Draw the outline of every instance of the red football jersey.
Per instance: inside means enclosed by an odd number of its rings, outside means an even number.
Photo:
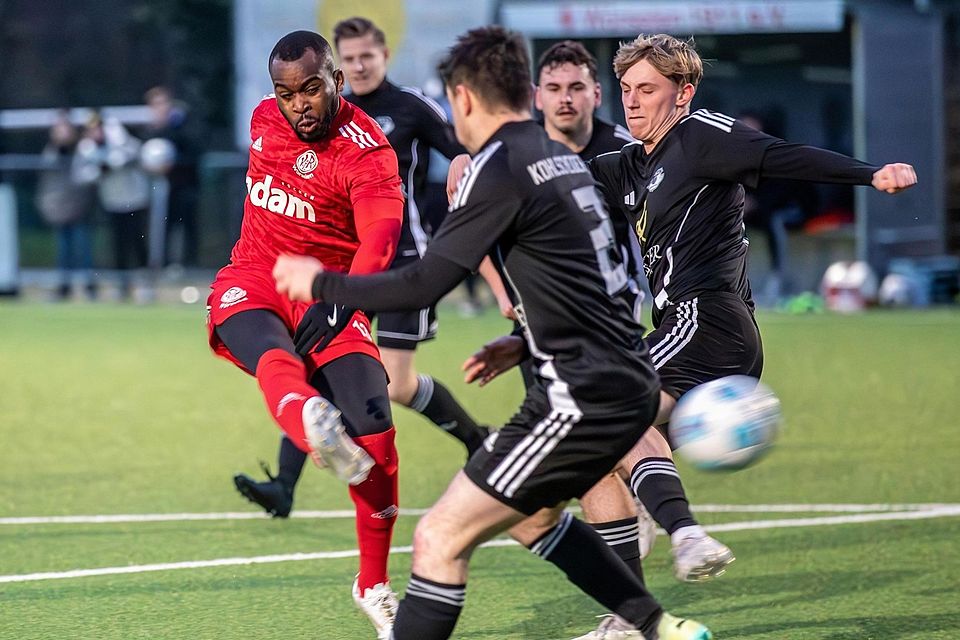
[[[254,110],[251,122],[251,141],[246,179],[247,190],[241,234],[231,254],[231,262],[238,265],[253,264],[271,269],[278,255],[286,253],[317,257],[329,270],[348,271],[359,245],[352,205],[367,197],[403,199],[396,155],[377,123],[361,110],[343,99],[327,136],[318,142],[305,142],[299,139],[279,108],[273,95],[268,95]]]

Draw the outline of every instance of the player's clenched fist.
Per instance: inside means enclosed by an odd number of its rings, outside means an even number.
[[[317,274],[324,271],[322,263],[314,257],[285,255],[280,255],[277,259],[272,273],[276,283],[276,288],[279,293],[287,295],[291,300],[305,302],[313,302],[312,288],[313,282]]]
[[[888,193],[896,193],[917,184],[917,177],[913,166],[905,163],[894,163],[885,165],[873,174],[872,184],[877,190],[884,191]]]

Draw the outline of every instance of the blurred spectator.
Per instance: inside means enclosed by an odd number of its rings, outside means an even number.
[[[761,230],[766,236],[770,267],[770,272],[762,290],[755,292],[759,303],[770,305],[776,304],[789,290],[787,267],[787,228],[800,228],[806,220],[816,213],[818,200],[816,190],[811,183],[791,180],[765,179],[760,181],[756,189],[745,189],[744,221],[747,226]],[[743,123],[758,130],[782,138],[783,134],[779,127],[769,126],[759,114],[754,112],[743,112],[738,119]]]
[[[130,269],[146,266],[147,259],[146,228],[150,190],[149,179],[139,165],[140,141],[129,133],[117,119],[102,120],[98,114],[93,114],[87,124],[84,136],[77,145],[77,175],[83,183],[96,183],[100,205],[107,214],[112,231],[115,261],[120,277],[120,297],[129,298],[131,291]]]
[[[96,284],[93,278],[92,265],[92,251],[89,218],[94,202],[94,188],[92,184],[79,182],[74,170],[74,155],[79,138],[79,130],[70,122],[68,110],[59,110],[55,123],[49,129],[49,140],[42,153],[44,168],[41,172],[37,189],[36,204],[41,217],[54,228],[56,239],[56,259],[60,279],[55,296],[62,301],[70,296],[72,280],[76,274],[82,279],[85,292],[89,299],[96,298]]]
[[[163,264],[196,265],[198,256],[197,213],[199,186],[197,161],[200,147],[196,133],[190,125],[188,106],[175,98],[171,90],[164,86],[156,86],[145,93],[145,101],[151,112],[152,121],[143,131],[143,139],[162,138],[172,142],[176,151],[172,166],[166,174],[169,185],[169,194],[166,213],[165,236],[160,260]]]

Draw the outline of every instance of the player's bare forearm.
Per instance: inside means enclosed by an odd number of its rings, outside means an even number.
[[[514,335],[508,335],[496,339],[488,343],[464,362],[462,369],[465,373],[465,382],[470,383],[477,381],[480,387],[484,386],[502,373],[518,365],[526,354],[525,343],[522,337]]]
[[[512,302],[509,297],[504,284],[490,258],[486,257],[481,263],[478,269],[479,274],[484,278],[491,290],[497,302],[501,315],[508,319],[515,320],[516,318]]]

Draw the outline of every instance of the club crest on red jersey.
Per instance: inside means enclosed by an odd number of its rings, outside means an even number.
[[[223,309],[234,305],[244,301],[247,299],[247,294],[246,290],[235,286],[227,290],[221,297],[221,301],[220,308]]]
[[[313,177],[313,171],[318,167],[318,159],[316,153],[311,149],[301,154],[296,160],[293,167],[297,174],[303,178],[308,179]]]

